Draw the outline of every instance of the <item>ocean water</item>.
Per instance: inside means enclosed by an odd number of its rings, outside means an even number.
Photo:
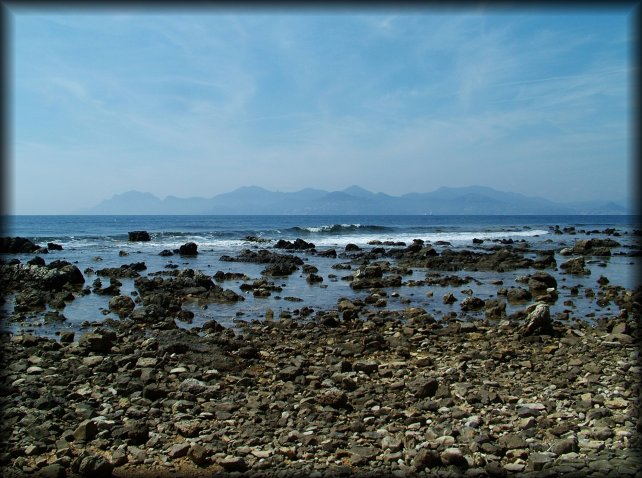
[[[236,255],[243,249],[272,249],[275,240],[301,238],[316,245],[318,251],[333,248],[340,254],[349,242],[368,250],[373,240],[411,243],[416,238],[432,243],[447,241],[452,249],[483,250],[471,242],[475,238],[485,240],[483,247],[503,239],[526,242],[534,250],[559,250],[582,238],[607,237],[603,232],[607,228],[615,228],[619,235],[613,238],[622,244],[609,258],[589,258],[590,277],[576,277],[549,270],[559,280],[560,298],[553,307],[553,312],[569,309],[563,305],[566,284],[595,289],[597,277],[604,274],[613,284],[632,289],[638,285],[639,258],[625,255],[638,245],[633,231],[640,228],[639,216],[313,216],[100,216],[8,216],[4,218],[2,236],[22,236],[42,245],[52,241],[63,246],[63,251],[52,251],[42,257],[47,261],[61,259],[75,263],[81,271],[111,267],[142,261],[148,266],[143,275],[172,267],[196,269],[213,276],[217,271],[242,272],[254,279],[259,279],[264,265],[219,261],[222,255]],[[196,313],[194,321],[180,326],[191,327],[213,318],[226,326],[233,326],[237,320],[262,319],[269,307],[276,314],[307,306],[319,311],[334,308],[341,297],[366,297],[367,291],[355,292],[342,277],[350,274],[351,270],[334,270],[331,265],[349,260],[338,257],[334,259],[296,252],[305,262],[317,266],[324,283],[308,285],[301,270],[285,278],[269,278],[284,291],[267,298],[256,298],[239,290],[240,281],[225,281],[221,285],[245,296],[246,300],[235,304],[210,304],[205,308],[187,302],[183,307]],[[472,277],[476,281],[458,288],[430,287],[398,287],[399,298],[389,296],[387,308],[423,307],[437,317],[451,311],[459,312],[459,304],[443,305],[441,298],[446,292],[453,292],[460,301],[466,296],[460,290],[472,288],[475,295],[483,299],[495,297],[497,288],[488,282],[497,279],[503,280],[506,288],[516,284],[515,277],[534,272],[527,269],[503,273],[461,271],[454,274]],[[11,296],[3,307],[3,328],[12,330],[24,329],[49,336],[64,328],[76,330],[88,322],[95,323],[112,316],[107,309],[108,297],[91,294],[72,301],[62,312],[68,320],[58,325],[45,324],[37,314],[18,323],[6,319],[12,312]],[[573,313],[581,320],[589,320],[600,315],[617,313],[616,307],[604,309],[583,297],[574,297]],[[165,249],[173,250],[190,241],[197,243],[199,253],[196,257],[158,256]],[[128,242],[128,231],[147,230],[152,238],[150,242]],[[428,270],[415,269],[404,281],[424,279]],[[133,281],[123,279],[122,293],[129,294],[134,290]],[[554,226],[577,229],[574,234],[554,234]],[[89,287],[97,276],[88,271],[84,276]],[[260,243],[248,241],[247,236],[255,236],[272,242]],[[287,295],[303,299],[300,303],[283,300]],[[23,262],[30,259],[32,255],[14,255]],[[569,258],[556,254],[558,265]]]

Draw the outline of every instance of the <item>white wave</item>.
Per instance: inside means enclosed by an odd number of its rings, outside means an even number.
[[[412,243],[413,239],[421,239],[426,242],[433,243],[440,241],[450,242],[454,245],[460,245],[463,243],[471,243],[473,239],[491,240],[494,239],[522,239],[549,234],[547,230],[530,230],[526,231],[472,232],[473,231],[462,232],[440,232],[424,234],[412,233],[396,233],[392,234],[383,232],[364,235],[347,235],[331,237],[316,238],[312,241],[318,246],[344,246],[349,243],[351,243],[363,246],[374,240],[385,241],[404,242],[408,244]]]

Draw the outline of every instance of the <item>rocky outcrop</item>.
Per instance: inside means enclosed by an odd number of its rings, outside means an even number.
[[[15,253],[31,253],[40,251],[41,247],[35,244],[30,240],[26,238],[22,237],[0,237],[0,253]]]
[[[128,240],[134,242],[144,242],[151,241],[151,239],[150,235],[147,231],[143,230],[139,230],[141,231],[132,231],[128,232]]]

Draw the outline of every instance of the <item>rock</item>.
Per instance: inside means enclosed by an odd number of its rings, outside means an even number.
[[[143,230],[139,231],[132,231],[128,232],[128,240],[133,242],[135,241],[146,242],[151,240],[151,238],[148,232]]]
[[[323,277],[313,273],[312,273],[307,277],[306,281],[311,284],[323,282]]]
[[[197,247],[198,247],[196,243],[192,242],[188,242],[180,246],[179,250],[179,254],[181,255],[188,256],[194,256],[198,254]]]
[[[452,304],[457,301],[456,297],[451,293],[448,293],[443,296],[443,303],[446,304]]]
[[[439,383],[436,379],[432,378],[418,378],[409,384],[409,388],[414,392],[415,397],[420,398],[433,397],[436,393],[439,387]]]
[[[168,457],[172,459],[176,459],[181,458],[187,456],[190,449],[190,443],[179,443],[171,446],[167,452]]]
[[[579,451],[577,440],[574,438],[568,438],[564,439],[556,440],[551,446],[549,450],[559,456],[570,453]]]
[[[531,292],[540,292],[545,291],[550,288],[557,289],[557,281],[553,276],[548,273],[542,271],[538,271],[530,275],[528,281],[528,287]]]
[[[341,390],[335,387],[333,387],[324,391],[317,395],[317,402],[323,405],[328,405],[334,407],[339,407],[344,406],[347,402],[347,395]]]
[[[468,463],[465,457],[462,452],[459,448],[452,447],[448,448],[441,452],[440,457],[442,462],[444,466],[454,465],[460,467],[464,467],[468,465]]]
[[[516,287],[518,288],[510,288],[507,292],[507,300],[512,303],[519,303],[526,302],[532,299],[532,294],[527,289]]]
[[[425,448],[421,448],[417,453],[412,460],[412,466],[413,470],[417,472],[430,468],[434,468],[442,465],[440,454],[435,450]]]
[[[109,302],[109,308],[118,314],[119,316],[124,317],[128,315],[132,312],[135,307],[135,304],[132,298],[128,296],[119,295],[111,298]]]
[[[190,448],[187,454],[188,458],[194,463],[198,466],[203,466],[207,464],[208,460],[208,452],[206,448],[198,444],[193,444]]]
[[[108,478],[112,476],[113,466],[112,464],[100,455],[91,455],[83,458],[78,468],[78,473],[83,476],[94,478]]]
[[[348,243],[345,247],[345,252],[353,252],[360,251],[361,249],[360,247],[355,244],[351,243]]]
[[[469,311],[478,310],[485,306],[485,301],[477,297],[467,297],[461,302],[460,307],[462,311]]]
[[[305,250],[314,249],[315,247],[314,243],[309,243],[299,238],[298,238],[293,242],[281,239],[276,243],[274,247],[277,248],[291,250]]]
[[[45,466],[39,470],[37,476],[40,478],[64,478],[67,476],[66,472],[65,467],[58,463],[56,463]]]
[[[0,240],[0,253],[30,253],[38,251],[39,247],[30,240],[26,238],[20,237],[2,237]]]
[[[63,246],[62,245],[51,242],[50,242],[48,243],[47,244],[47,248],[49,251],[56,250],[63,250]]]
[[[73,433],[74,440],[77,441],[87,442],[92,440],[96,436],[98,432],[98,428],[95,422],[89,419],[87,419],[80,423],[79,425]]]
[[[546,304],[538,303],[526,318],[526,323],[523,329],[522,334],[526,336],[537,334],[544,334],[551,335],[553,331],[549,308]]]
[[[526,448],[529,446],[524,439],[520,435],[513,433],[508,433],[501,436],[498,440],[499,445],[509,450]]]
[[[107,331],[101,331],[103,332],[87,333],[82,335],[79,341],[79,346],[86,349],[89,352],[105,353],[110,351],[112,347],[115,338],[115,334]]]
[[[582,275],[590,275],[591,271],[585,267],[585,261],[583,257],[577,257],[565,262],[560,264],[560,268],[565,272],[569,274]]]
[[[553,462],[555,458],[555,454],[548,452],[542,452],[540,453],[536,452],[534,453],[530,453],[527,467],[529,471],[540,471],[548,464]]]
[[[244,459],[240,457],[227,456],[227,457],[218,460],[217,462],[225,471],[230,472],[244,472],[248,467]]]

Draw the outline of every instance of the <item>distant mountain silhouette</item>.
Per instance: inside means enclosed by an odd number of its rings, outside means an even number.
[[[410,193],[399,196],[392,196],[382,193],[374,193],[355,185],[340,191],[326,191],[318,189],[306,188],[296,192],[275,192],[256,186],[247,186],[209,198],[178,198],[171,195],[162,200],[150,193],[131,191],[116,195],[91,208],[78,212],[82,214],[320,214],[336,215],[359,214],[460,214],[481,215],[510,214],[625,214],[629,213],[625,207],[614,202],[558,203],[541,198],[501,191],[481,186],[457,187],[443,187],[428,193]]]

